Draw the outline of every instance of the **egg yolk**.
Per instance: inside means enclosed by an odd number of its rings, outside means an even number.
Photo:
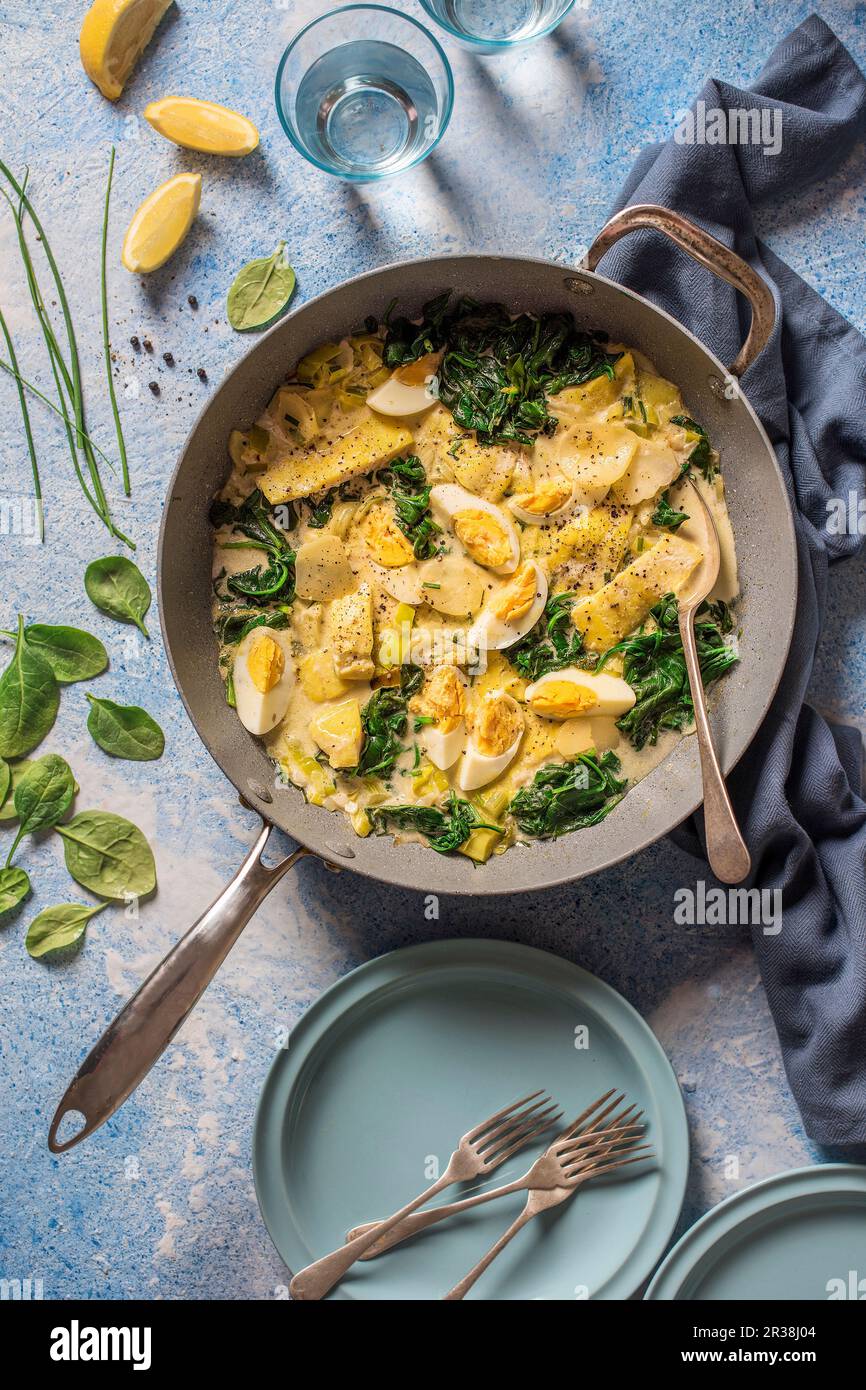
[[[433,718],[438,729],[445,734],[453,731],[464,717],[466,705],[464,684],[455,668],[451,666],[439,666],[428,677],[422,692],[409,702],[413,712]]]
[[[410,386],[423,386],[428,379],[436,374],[442,358],[442,353],[424,354],[413,362],[397,368],[393,375],[395,380]]]
[[[533,515],[544,516],[565,505],[571,497],[572,485],[568,480],[562,477],[543,479],[531,493],[517,496],[512,500],[524,510]]]
[[[266,694],[276,686],[283,674],[285,667],[285,656],[281,645],[267,634],[263,634],[251,647],[247,657],[247,667],[254,686],[261,694]]]
[[[571,681],[553,680],[546,683],[534,693],[530,701],[532,709],[539,714],[562,718],[576,717],[587,712],[598,704],[597,696],[591,689]]]
[[[373,557],[381,566],[389,568],[400,567],[412,562],[414,558],[413,548],[407,537],[400,531],[393,513],[388,507],[381,506],[371,509],[366,520],[364,536],[365,542]]]
[[[476,748],[484,756],[494,757],[504,754],[514,743],[524,728],[523,716],[518,706],[500,693],[493,692],[485,696],[475,713],[473,720],[473,736]]]
[[[526,563],[517,573],[493,604],[494,616],[505,622],[513,622],[526,614],[534,601],[537,590],[536,573],[533,564]]]
[[[478,563],[490,567],[496,567],[506,564],[512,557],[511,539],[505,528],[489,513],[481,509],[467,509],[453,514],[454,532],[472,558]]]

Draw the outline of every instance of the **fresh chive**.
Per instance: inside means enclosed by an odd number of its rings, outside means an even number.
[[[112,370],[108,317],[106,269],[109,208],[115,158],[115,149],[112,145],[110,155],[105,197],[102,233],[100,279],[103,341],[107,380],[121,465],[124,492],[127,497],[131,495],[131,489],[126,448],[117,403]]]
[[[23,385],[18,372],[18,364],[12,340],[4,315],[0,309],[0,327],[3,333],[10,358],[17,378],[16,383],[31,463],[34,485],[34,495],[37,503],[39,518],[39,540],[44,542],[44,523],[41,484],[30,419]]]
[[[20,184],[7,165],[0,159],[0,171],[17,195],[19,205],[16,210],[8,193],[1,191],[12,209],[29,289],[51,359],[62,408],[55,412],[67,421],[65,402],[57,376],[58,370],[71,402],[76,437],[84,455],[93,495],[85,488],[80,470],[76,467],[76,473],[90,503],[112,535],[134,549],[134,542],[117,527],[112,518],[100,475],[96,457],[97,451],[85,428],[84,401],[78,350],[70,308],[62,278],[48,238],[26,190],[27,174]],[[38,281],[24,230],[24,211],[29,216],[48,262],[65,326],[69,358],[67,364],[53,328]]]

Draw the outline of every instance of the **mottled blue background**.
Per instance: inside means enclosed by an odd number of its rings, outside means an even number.
[[[47,498],[44,550],[2,534],[2,627],[21,610],[29,620],[78,622],[104,638],[113,659],[98,692],[149,707],[167,730],[167,753],[158,765],[109,761],[89,740],[83,687],[64,689],[60,719],[45,746],[68,756],[82,785],[78,806],[109,806],[138,820],[155,845],[161,888],[135,921],[113,908],[95,920],[76,959],[55,965],[29,960],[22,941],[35,910],[72,896],[56,836],[28,846],[21,860],[33,873],[35,897],[0,933],[4,1008],[0,1054],[3,1178],[0,1276],[42,1278],[45,1297],[268,1298],[280,1294],[286,1275],[257,1214],[250,1168],[250,1134],[256,1097],[280,1035],[327,985],[373,954],[434,935],[497,935],[552,949],[601,974],[649,1018],[683,1083],[692,1134],[694,1160],[682,1226],[737,1187],[821,1156],[802,1134],[745,931],[673,925],[673,891],[702,870],[666,843],[582,885],[509,902],[442,903],[439,922],[424,921],[421,899],[304,863],[263,907],[172,1049],[112,1123],[77,1151],[53,1159],[44,1140],[54,1106],[81,1058],[116,1009],[239,864],[253,835],[253,821],[196,740],[170,679],[152,612],[152,642],[92,611],[81,586],[87,561],[113,549],[75,486],[57,421],[33,406]],[[248,345],[226,326],[223,297],[238,265],[286,238],[303,299],[388,260],[467,250],[513,251],[574,262],[597,229],[640,147],[667,135],[708,74],[747,84],[777,40],[811,11],[808,4],[628,4],[581,0],[559,32],[526,51],[485,61],[468,56],[444,36],[458,89],[451,127],[429,162],[394,183],[345,187],[303,162],[283,137],[272,106],[273,73],[287,36],[326,5],[187,0],[175,7],[118,105],[106,103],[80,71],[77,36],[83,4],[0,0],[3,155],[17,171],[30,164],[33,191],[66,278],[78,327],[92,430],[110,454],[113,438],[105,397],[98,319],[98,239],[109,146],[117,144],[110,269],[111,316],[135,494],[117,513],[139,542],[138,560],[151,582],[164,489],[184,438],[202,404]],[[864,152],[802,200],[761,213],[761,230],[769,244],[861,328],[866,312],[862,280]],[[835,570],[814,696],[821,709],[863,727],[866,630],[863,566]],[[118,264],[119,241],[133,208],[162,180],[180,169],[202,170],[202,213],[180,254],[150,279],[133,279]],[[173,92],[222,101],[251,115],[263,131],[260,152],[238,164],[187,154],[160,139],[139,117],[145,102]],[[48,370],[20,277],[10,216],[0,215],[0,294],[26,374],[45,384]],[[0,381],[3,497],[28,495],[29,475],[13,388]],[[820,10],[862,64],[866,63],[866,5],[834,2]],[[129,347],[131,334],[152,340],[152,358]]]

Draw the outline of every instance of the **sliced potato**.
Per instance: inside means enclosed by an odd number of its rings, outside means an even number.
[[[356,587],[356,580],[350,565],[343,542],[335,535],[323,533],[307,539],[299,548],[296,555],[296,592],[300,598],[316,602],[327,602],[344,597]]]
[[[695,545],[672,534],[664,536],[595,593],[576,602],[572,609],[571,618],[589,650],[602,652],[623,639],[645,620],[651,607],[669,592],[678,592],[702,558],[702,551]]]
[[[290,501],[336,486],[341,482],[373,472],[412,447],[413,435],[402,426],[368,412],[367,416],[347,434],[335,442],[313,449],[301,443],[295,446],[288,445],[262,475],[260,486],[272,505]]]

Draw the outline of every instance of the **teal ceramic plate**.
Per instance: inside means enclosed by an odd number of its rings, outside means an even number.
[[[625,1000],[598,979],[556,956],[521,945],[491,941],[456,940],[424,944],[389,953],[355,970],[321,996],[293,1030],[287,1049],[278,1054],[264,1087],[254,1127],[254,1170],[258,1199],[269,1233],[290,1270],[296,1271],[341,1243],[351,1226],[387,1215],[421,1191],[443,1170],[456,1140],[482,1118],[530,1091],[546,1086],[570,1119],[609,1087],[619,1087],[646,1110],[658,1162],[588,1185],[567,1204],[536,1219],[501,1255],[468,1296],[480,1299],[624,1299],[636,1292],[661,1256],[680,1211],[688,1167],[688,1139],[681,1093],[667,1058],[649,1028]],[[444,1222],[376,1260],[357,1264],[331,1297],[375,1300],[438,1299],[477,1261],[523,1207],[523,1194],[515,1194]],[[521,1175],[544,1146],[524,1150],[497,1171],[497,1182]],[[461,1195],[453,1188],[440,1201]]]
[[[812,1301],[866,1296],[866,1168],[833,1163],[785,1172],[733,1195],[711,1210],[682,1237],[659,1269],[646,1294],[648,1300],[765,1300]]]

